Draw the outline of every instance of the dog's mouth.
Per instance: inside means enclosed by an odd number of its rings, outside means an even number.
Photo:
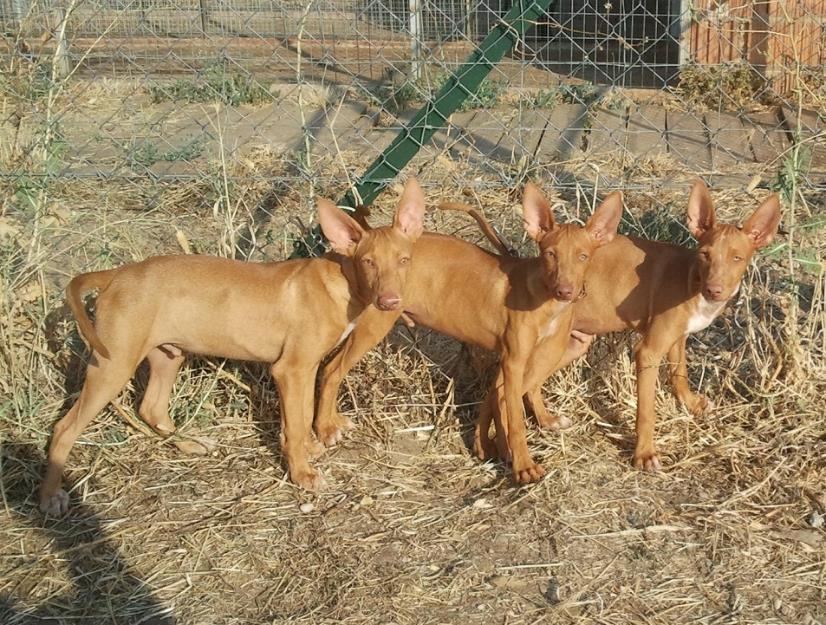
[[[376,302],[376,307],[381,310],[386,312],[400,310],[401,308],[401,298],[379,298]]]
[[[731,299],[732,295],[725,295],[721,294],[717,295],[704,292],[703,291],[702,296],[707,302],[716,304],[726,302]]]

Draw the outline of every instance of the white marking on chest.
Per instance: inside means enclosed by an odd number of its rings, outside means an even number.
[[[343,332],[338,341],[335,347],[337,347],[346,340],[356,326],[356,322],[350,322]]]
[[[561,313],[566,309],[568,304],[566,302],[566,305],[562,306],[560,310],[553,315],[552,315],[547,324],[541,332],[539,336],[539,340],[542,340],[555,333],[559,325]]]
[[[704,329],[710,325],[726,304],[726,300],[718,302],[711,302],[700,296],[693,312],[687,323],[686,334],[690,334]]]

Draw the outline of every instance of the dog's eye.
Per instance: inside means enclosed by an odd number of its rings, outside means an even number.
[[[583,262],[587,260],[588,259],[588,255],[584,253],[579,255],[579,260]]]
[[[405,265],[409,263],[410,259],[410,257],[403,257],[399,260],[400,264]]]
[[[373,260],[370,258],[366,258],[366,257],[362,259],[362,261],[363,263],[368,266],[373,266],[374,264]]]
[[[736,262],[739,262],[743,260],[743,257],[737,255],[734,257],[734,261]]]
[[[554,251],[550,249],[545,251],[545,255],[550,258],[554,258],[556,256]]]

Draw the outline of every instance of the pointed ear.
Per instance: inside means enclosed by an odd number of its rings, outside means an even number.
[[[329,241],[333,250],[346,256],[352,256],[359,242],[364,234],[363,228],[352,218],[331,202],[322,198],[318,198],[318,220],[324,235]]]
[[[691,191],[688,203],[687,216],[687,226],[692,235],[698,240],[707,232],[715,227],[716,221],[715,212],[712,200],[707,186],[699,179],[694,185]]]
[[[775,193],[768,197],[744,224],[741,230],[751,238],[755,249],[761,248],[769,244],[773,239],[777,231],[781,217],[781,211],[779,195]]]
[[[401,197],[398,203],[394,220],[394,227],[410,239],[414,241],[422,234],[423,228],[423,218],[425,210],[425,198],[422,190],[414,177],[408,179]]]
[[[556,226],[553,216],[552,209],[550,204],[540,189],[529,181],[525,186],[523,193],[522,205],[523,207],[523,222],[524,228],[528,235],[537,242],[541,241],[547,232],[553,230]]]
[[[601,246],[613,240],[617,233],[617,229],[621,219],[623,207],[622,198],[622,193],[619,191],[615,191],[605,198],[601,204],[596,209],[586,225],[586,229],[594,240]]]

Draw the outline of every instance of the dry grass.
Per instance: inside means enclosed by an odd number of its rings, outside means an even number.
[[[174,392],[173,417],[184,435],[208,438],[215,446],[208,457],[185,457],[175,447],[132,428],[111,408],[99,417],[73,450],[68,472],[74,509],[65,520],[42,519],[34,498],[49,429],[79,390],[85,353],[60,292],[72,274],[165,252],[179,252],[182,239],[198,252],[218,253],[227,240],[250,259],[284,258],[300,229],[291,216],[311,216],[306,185],[274,187],[261,179],[294,177],[293,163],[262,149],[231,163],[229,193],[209,177],[177,184],[64,182],[51,188],[49,217],[40,221],[37,253],[30,253],[31,223],[10,211],[0,229],[2,304],[0,319],[0,417],[3,510],[0,514],[0,621],[8,625],[52,619],[65,623],[490,623],[588,622],[611,623],[823,623],[826,615],[826,532],[818,525],[826,513],[824,323],[824,277],[791,259],[824,258],[823,196],[798,202],[792,254],[781,245],[756,260],[739,297],[709,329],[689,339],[690,380],[718,403],[714,413],[701,421],[688,416],[664,390],[658,394],[658,440],[665,457],[665,472],[649,476],[629,468],[633,441],[634,379],[627,336],[603,338],[586,360],[549,381],[545,396],[553,409],[574,418],[574,428],[560,435],[530,428],[529,446],[549,472],[541,484],[514,488],[504,467],[475,461],[466,444],[483,383],[458,343],[422,329],[399,328],[349,375],[340,403],[359,427],[318,461],[333,486],[314,496],[287,483],[277,443],[278,400],[264,367],[197,358],[186,367]],[[663,156],[634,171],[625,230],[687,241],[682,221],[687,173]],[[488,217],[527,253],[512,204],[496,178],[478,174],[474,164],[430,154],[416,161],[431,202],[458,197],[457,179],[472,180]],[[767,192],[723,191],[714,195],[722,218],[741,220]],[[460,216],[429,213],[428,228],[479,241],[477,229]],[[561,199],[559,216],[582,219],[592,199],[584,192]],[[145,378],[141,375],[119,400],[120,410],[131,417]],[[593,177],[592,163],[573,161],[558,165],[582,181]],[[395,198],[389,193],[374,207],[373,222],[387,221]],[[344,180],[340,159],[315,162],[333,179]],[[606,159],[601,174],[623,176],[623,164]],[[360,170],[364,157],[344,152],[349,171]],[[314,190],[335,198],[344,186]],[[667,189],[654,186],[653,178],[671,180]],[[545,179],[549,171],[528,171],[531,176]]]

